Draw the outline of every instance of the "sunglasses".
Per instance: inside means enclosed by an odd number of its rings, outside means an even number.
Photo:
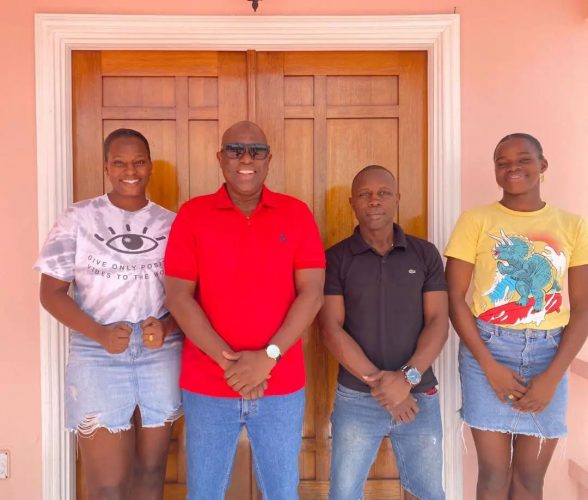
[[[221,145],[221,150],[228,159],[241,159],[247,151],[252,160],[263,160],[267,158],[270,152],[270,147],[266,144],[255,143],[251,144],[235,143],[229,143]]]

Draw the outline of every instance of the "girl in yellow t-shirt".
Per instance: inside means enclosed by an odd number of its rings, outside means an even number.
[[[584,343],[588,330],[588,227],[582,218],[551,206],[541,199],[540,183],[548,165],[538,140],[528,134],[517,133],[501,138],[494,152],[495,177],[504,194],[499,202],[461,214],[446,249],[451,320],[460,338],[459,360],[463,402],[461,410],[462,418],[471,427],[478,456],[479,470],[477,492],[478,498],[541,498],[544,477],[559,437],[566,435],[567,378],[566,371]],[[564,308],[562,297],[566,283],[566,273],[570,308]],[[466,304],[466,294],[473,278],[472,306]]]

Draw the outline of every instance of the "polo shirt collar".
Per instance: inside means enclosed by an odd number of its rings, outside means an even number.
[[[369,251],[373,251],[372,247],[363,239],[358,226],[356,226],[350,241],[350,247],[352,254],[357,255]],[[398,224],[394,223],[393,226],[393,237],[394,245],[393,249],[400,248],[406,249],[407,243],[406,235],[402,229]]]
[[[214,195],[214,206],[219,209],[231,209],[236,207],[230,198],[226,187],[226,183],[223,184]],[[277,207],[279,203],[278,196],[264,185],[262,188],[261,198],[259,205],[270,207]]]

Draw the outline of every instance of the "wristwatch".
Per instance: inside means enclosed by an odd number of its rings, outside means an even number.
[[[406,364],[399,369],[404,375],[407,382],[413,387],[419,384],[421,381],[422,376],[418,369],[410,365]]]
[[[280,349],[276,344],[270,344],[266,347],[265,351],[267,356],[271,359],[275,361],[279,361],[282,356]]]

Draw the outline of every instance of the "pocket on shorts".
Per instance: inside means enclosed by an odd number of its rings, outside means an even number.
[[[488,344],[492,342],[494,338],[495,334],[493,332],[489,332],[483,329],[479,329],[479,331],[480,337],[485,344]]]
[[[561,338],[563,331],[558,332],[548,336],[547,339],[551,346],[557,349],[559,346],[561,339]]]

